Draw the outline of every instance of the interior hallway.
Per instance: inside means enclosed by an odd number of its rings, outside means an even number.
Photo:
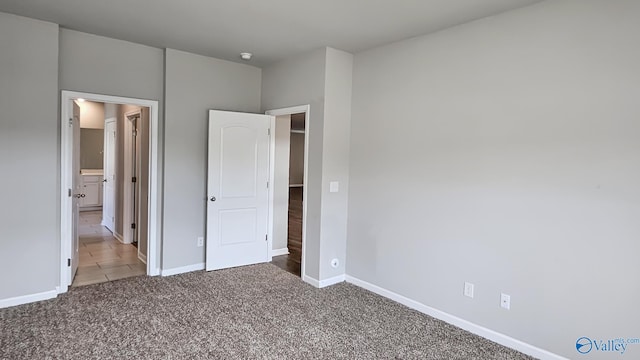
[[[146,265],[139,260],[137,254],[138,249],[130,244],[124,244],[117,240],[109,230],[101,225],[102,211],[86,211],[80,213],[78,228],[79,238],[79,264],[77,272],[72,284],[73,287],[106,282],[129,277],[138,276],[146,274]]]

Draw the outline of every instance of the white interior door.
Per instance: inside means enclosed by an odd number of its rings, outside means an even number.
[[[103,201],[103,216],[102,225],[106,227],[111,231],[114,232],[115,224],[115,145],[116,125],[116,121],[108,121],[105,123],[104,136],[104,178]]]
[[[269,137],[271,116],[265,115],[210,110],[209,117],[208,160],[208,186],[206,252],[206,270],[212,270],[258,263],[269,261],[269,243],[267,237],[268,217]]]
[[[73,108],[72,126],[73,134],[72,159],[72,169],[73,173],[72,178],[72,186],[74,193],[72,197],[72,238],[71,261],[71,268],[69,284],[71,284],[77,270],[79,262],[79,236],[78,232],[79,218],[79,207],[81,197],[85,195],[81,186],[80,161],[80,107],[73,101]]]

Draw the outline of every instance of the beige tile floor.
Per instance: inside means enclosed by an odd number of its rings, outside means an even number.
[[[147,266],[138,259],[137,248],[132,245],[119,242],[110,231],[101,225],[102,211],[97,211],[80,212],[78,228],[79,236],[79,265],[72,286],[80,286],[110,281],[129,277],[145,275]]]

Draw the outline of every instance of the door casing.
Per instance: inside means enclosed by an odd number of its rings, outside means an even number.
[[[134,147],[133,133],[135,130],[131,118],[137,117],[137,121],[141,121],[142,115],[142,109],[124,113],[124,135],[123,177],[124,181],[123,194],[123,243],[130,244],[137,240],[136,234],[139,228],[133,229],[129,225],[133,223],[139,223],[136,217],[137,213],[134,209],[139,188],[138,184],[131,181],[132,176],[139,178],[139,174],[135,171],[137,158],[135,159],[137,151]]]
[[[63,90],[61,94],[60,169],[60,222],[60,252],[59,257],[60,271],[58,293],[63,293],[68,290],[70,273],[70,268],[67,264],[72,257],[72,237],[73,233],[72,208],[72,199],[68,194],[72,186],[73,135],[69,120],[72,115],[72,100],[80,98],[98,102],[118,104],[128,104],[150,108],[149,125],[149,171],[148,228],[147,275],[154,276],[159,275],[160,271],[158,261],[160,257],[159,230],[160,226],[159,191],[160,174],[158,170],[159,136],[158,125],[159,101],[97,94]]]
[[[308,198],[308,165],[310,126],[310,104],[270,110],[265,112],[265,114],[274,116],[271,125],[271,129],[275,129],[275,117],[285,115],[289,115],[301,113],[305,113],[304,161],[303,190],[303,203],[302,226],[302,245],[301,268],[301,276],[302,280],[315,286],[315,283],[308,278],[305,272],[307,220]],[[275,186],[270,186],[269,191],[269,212],[268,227],[269,239],[272,239],[273,235],[274,193]],[[275,160],[275,136],[271,136],[270,141],[270,164],[274,164]],[[275,171],[274,166],[270,166],[270,176],[269,183],[275,184]],[[270,240],[269,249],[273,248]]]

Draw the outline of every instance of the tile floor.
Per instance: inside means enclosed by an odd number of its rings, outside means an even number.
[[[79,266],[75,277],[72,286],[80,286],[104,282],[146,274],[146,265],[139,260],[137,254],[138,249],[132,245],[119,242],[110,231],[101,225],[102,211],[87,211],[81,212],[78,226],[79,238]]]

